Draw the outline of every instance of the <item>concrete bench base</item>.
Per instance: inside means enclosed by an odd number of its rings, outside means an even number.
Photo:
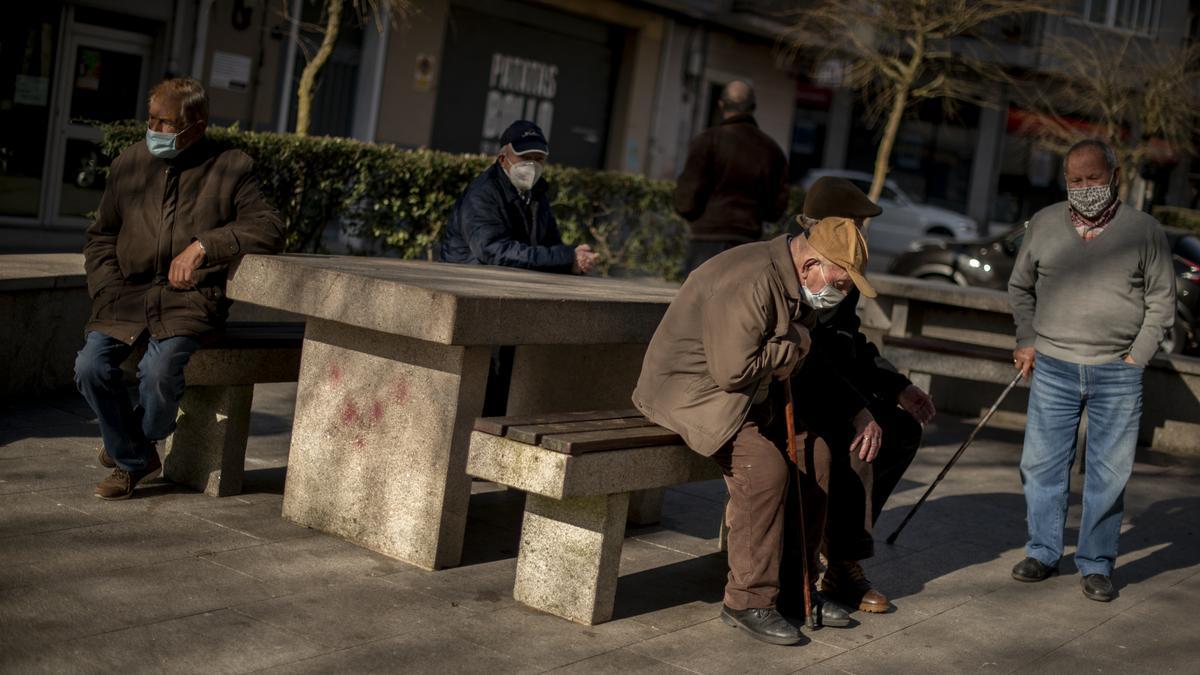
[[[163,475],[170,481],[188,486],[214,497],[232,496],[241,493],[244,477],[244,467],[253,391],[253,385],[218,386],[187,386],[180,404],[176,431],[163,442]]]
[[[717,464],[681,445],[632,448],[570,455],[476,431],[472,433],[467,468],[468,474],[528,492],[514,587],[514,598],[531,607],[590,626],[611,619],[621,554],[631,493],[648,490],[660,494],[666,486],[721,477]]]

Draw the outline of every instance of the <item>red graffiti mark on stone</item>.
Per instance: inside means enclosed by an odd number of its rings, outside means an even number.
[[[371,418],[373,424],[381,421],[384,415],[384,406],[379,400],[375,400],[372,405]]]
[[[343,377],[343,373],[341,369],[336,365],[332,365],[329,369],[329,376],[331,380],[334,384],[340,384]]]
[[[365,448],[365,440],[363,436],[358,436],[353,440],[353,444],[355,448],[360,449]]]
[[[391,392],[393,401],[398,404],[403,404],[406,402],[408,395],[407,385],[402,381],[397,381],[391,385]]]
[[[347,401],[343,403],[343,404],[340,414],[340,419],[344,425],[350,425],[354,424],[360,419],[360,415],[356,407],[353,402]]]

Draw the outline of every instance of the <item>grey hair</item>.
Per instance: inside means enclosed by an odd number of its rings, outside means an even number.
[[[734,80],[725,85],[720,94],[720,99],[726,112],[733,113],[752,113],[756,108],[756,99],[753,87],[741,80]]]
[[[1068,158],[1079,150],[1090,148],[1101,152],[1105,160],[1107,168],[1111,172],[1117,169],[1119,165],[1115,152],[1108,144],[1098,139],[1085,139],[1077,142],[1069,148],[1064,157],[1064,169]]]

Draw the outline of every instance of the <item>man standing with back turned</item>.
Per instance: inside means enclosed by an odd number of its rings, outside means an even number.
[[[718,103],[723,119],[720,124],[697,135],[690,143],[685,168],[677,183],[674,195],[674,208],[689,224],[688,247],[684,273],[689,274],[708,259],[734,246],[759,240],[762,234],[762,223],[777,221],[784,214],[788,201],[786,157],[776,143],[759,129],[753,115],[756,106],[754,90],[746,83],[736,79],[724,87]]]
[[[1076,560],[1084,596],[1105,603],[1116,596],[1111,580],[1117,552],[1125,486],[1132,470],[1142,408],[1143,372],[1173,322],[1176,302],[1172,258],[1165,234],[1154,218],[1117,200],[1120,170],[1112,149],[1098,140],[1084,140],[1070,148],[1064,162],[1068,201],[1047,207],[1031,218],[1008,286],[1017,329],[1013,363],[1027,378],[1032,370],[1025,441],[1020,467],[1027,505],[1028,540],[1025,558],[1011,570],[1018,581],[1039,582],[1055,574],[1063,551],[1063,529],[1068,506],[1069,471],[1075,455],[1076,434],[1084,407],[1088,412],[1086,466]]]

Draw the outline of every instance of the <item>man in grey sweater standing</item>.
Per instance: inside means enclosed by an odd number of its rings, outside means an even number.
[[[1063,528],[1067,510],[1070,467],[1074,459],[1076,434],[1084,407],[1088,410],[1087,459],[1076,560],[1084,596],[1104,603],[1116,597],[1111,578],[1117,552],[1125,485],[1131,473],[1142,407],[1142,373],[1173,322],[1175,290],[1171,253],[1163,230],[1154,218],[1118,201],[1119,167],[1112,149],[1098,140],[1077,142],[1068,152],[1064,161],[1068,200],[1043,209],[1030,220],[1008,287],[1016,325],[1015,365],[1027,378],[1032,371],[1025,440],[1020,469],[1027,505],[1028,540],[1025,558],[1012,569],[1014,579],[1036,583],[1056,573],[1063,548]]]

